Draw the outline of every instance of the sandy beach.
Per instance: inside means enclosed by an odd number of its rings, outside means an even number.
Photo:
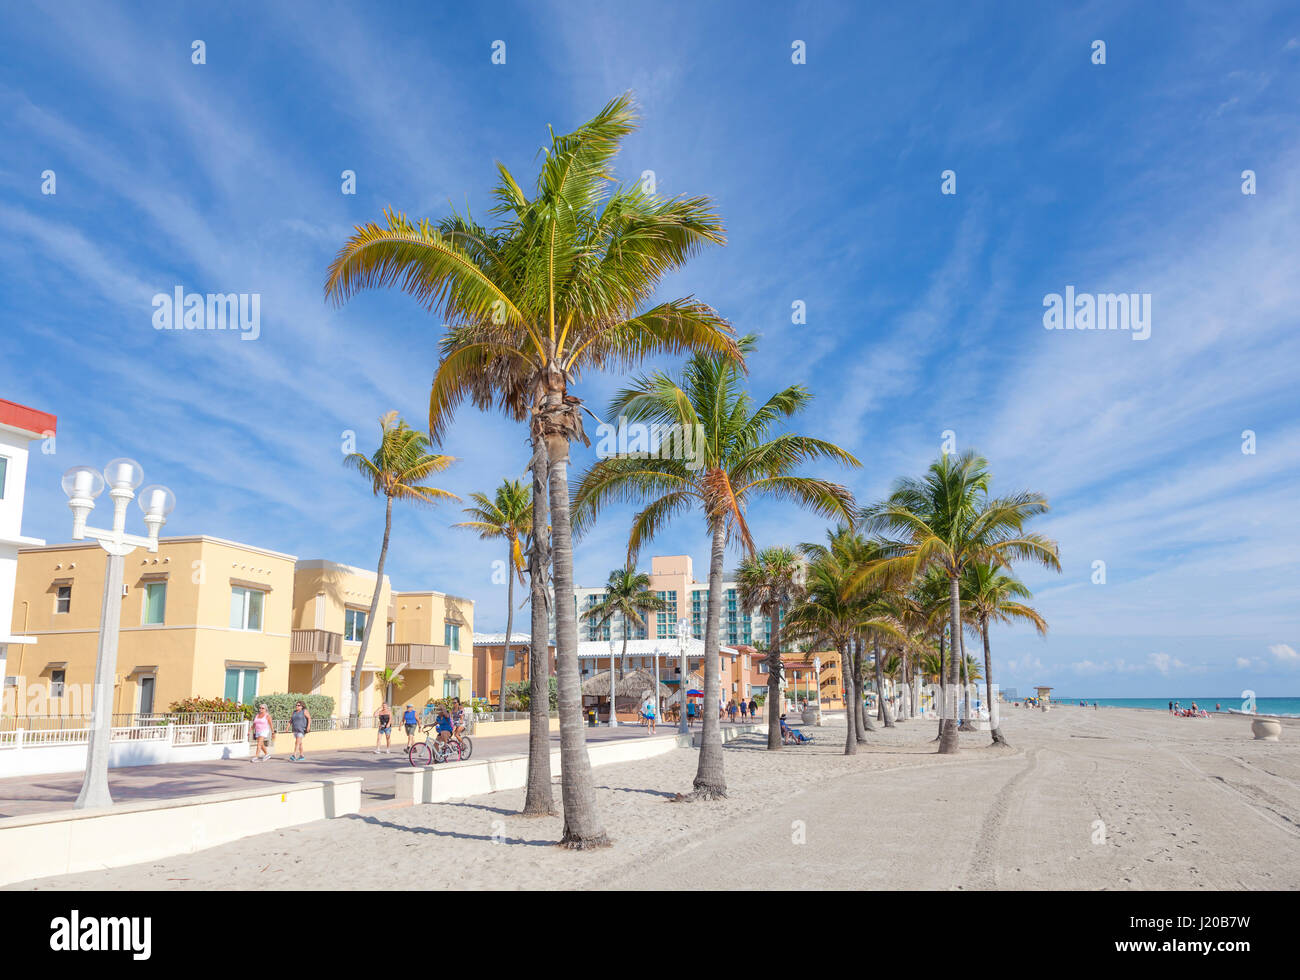
[[[560,819],[517,817],[522,789],[440,804],[391,808],[259,836],[175,859],[16,884],[14,889],[421,889],[449,885],[459,889],[735,888],[743,881],[798,888],[875,889],[1295,889],[1300,887],[1300,723],[1286,721],[1280,743],[1253,741],[1248,718],[1223,715],[1202,721],[1131,709],[1058,706],[1048,713],[1007,708],[1002,723],[1012,748],[992,749],[985,733],[962,734],[962,753],[944,758],[934,753],[935,721],[914,719],[872,734],[856,756],[844,757],[842,722],[816,730],[815,745],[768,754],[760,737],[742,739],[724,749],[730,799],[713,804],[668,802],[675,793],[689,789],[697,753],[682,748],[655,759],[594,769],[601,816],[616,845],[603,851],[579,853],[556,850]]]

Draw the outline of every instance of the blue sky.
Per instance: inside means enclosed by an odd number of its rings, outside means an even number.
[[[870,12],[858,4],[663,3],[616,12],[601,4],[55,4],[0,11],[6,44],[0,86],[0,395],[59,415],[57,452],[33,456],[24,533],[66,541],[70,518],[57,479],[67,466],[130,454],[179,497],[166,533],[209,533],[295,554],[374,566],[383,508],[340,463],[343,431],[369,446],[387,409],[423,423],[440,326],[403,294],[367,294],[336,310],[322,302],[324,269],[353,226],[389,207],[436,218],[454,201],[486,214],[496,159],[530,180],[549,125],[567,132],[622,90],[634,89],[644,118],[618,162],[626,181],[653,169],[660,192],[712,195],[730,239],[664,283],[663,296],[697,294],[762,341],[750,364],[755,394],[802,381],[817,397],[797,426],[841,442],[865,463],[844,479],[866,501],[936,457],[945,429],[989,458],[998,490],[1035,488],[1054,506],[1039,528],[1061,542],[1063,573],[1023,572],[1052,631],[998,630],[992,643],[1001,682],[1103,696],[1300,695],[1300,422],[1300,276],[1300,13],[1291,5],[958,4]],[[461,515],[449,509],[399,513],[388,567],[397,588],[437,588],[475,598],[479,628],[504,627],[504,589],[490,582],[498,548],[448,526]],[[439,485],[463,495],[524,471],[525,431],[465,408],[443,449],[461,459]],[[153,330],[151,297],[180,285],[191,291],[260,293],[261,337]],[[1082,292],[1152,294],[1152,334],[1044,330],[1043,298],[1070,285]],[[622,558],[629,514],[612,510],[578,552],[577,581],[597,585]],[[755,506],[749,518],[762,544],[819,539],[823,524],[784,506]],[[691,553],[703,575],[708,544],[697,521],[667,533],[656,553]],[[578,392],[599,411],[620,379],[587,377]],[[341,194],[341,171],[357,172],[357,194]],[[942,171],[956,171],[957,194],[940,194]],[[193,40],[206,42],[206,65],[191,64]],[[806,65],[791,64],[793,41],[806,42]],[[1256,172],[1257,194],[1241,193],[1245,169]],[[56,194],[41,194],[44,170],[56,172]],[[793,302],[806,303],[807,323],[791,323]],[[506,64],[491,63],[495,40],[506,42]],[[1106,42],[1106,64],[1090,61],[1096,39]],[[1092,583],[1094,561],[1106,562],[1106,584]]]

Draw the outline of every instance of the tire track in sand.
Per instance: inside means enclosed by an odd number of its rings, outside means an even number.
[[[1024,757],[1027,764],[1006,781],[991,801],[975,840],[971,860],[964,879],[958,887],[963,890],[979,889],[984,890],[997,889],[997,863],[995,851],[1014,795],[1023,795],[1020,787],[1038,766],[1038,751],[1036,747],[1027,750]]]

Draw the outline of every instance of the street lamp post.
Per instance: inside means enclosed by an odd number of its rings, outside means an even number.
[[[679,733],[685,734],[689,733],[688,718],[689,663],[686,653],[691,624],[687,618],[683,617],[678,620],[677,631],[677,637],[679,642],[680,666],[681,676],[679,693],[681,697],[680,706]]]
[[[158,534],[176,501],[171,491],[160,485],[147,486],[140,494],[138,502],[149,534],[145,537],[125,533],[127,507],[143,479],[143,470],[135,460],[120,458],[108,462],[103,474],[89,466],[72,467],[64,475],[61,483],[73,514],[73,539],[94,538],[107,554],[106,567],[85,774],[75,808],[81,809],[112,806],[107,774],[111,735],[111,714],[117,656],[125,557],[139,546],[154,554],[158,548]],[[85,522],[106,484],[114,507],[111,531],[88,527]]]
[[[617,630],[612,618],[610,624],[610,637],[609,641],[610,661],[610,694],[609,727],[618,727],[618,722],[616,716],[616,681],[614,665],[616,652],[618,643]]]

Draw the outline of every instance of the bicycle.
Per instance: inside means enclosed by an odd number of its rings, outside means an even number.
[[[439,740],[432,726],[424,727],[426,737],[424,742],[412,746],[408,751],[408,760],[413,767],[420,767],[450,761],[464,761],[471,757],[473,747],[472,742],[468,735],[453,735],[445,742]]]

